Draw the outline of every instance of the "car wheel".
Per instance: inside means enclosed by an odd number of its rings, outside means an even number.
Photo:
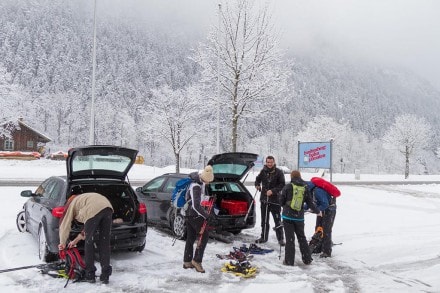
[[[47,240],[46,236],[45,231],[42,225],[40,225],[38,232],[39,255],[39,257],[40,261],[49,262],[56,260],[56,255],[52,253],[48,250]]]
[[[25,211],[24,210],[20,212],[19,212],[16,219],[16,224],[19,231],[20,232],[27,232],[26,225]]]
[[[178,239],[184,239],[186,236],[186,225],[184,217],[178,212],[177,213],[173,212],[171,214],[171,229],[174,236]]]

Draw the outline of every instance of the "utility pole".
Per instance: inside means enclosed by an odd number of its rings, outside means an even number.
[[[95,82],[96,60],[96,4],[97,0],[95,0],[94,3],[94,8],[93,29],[93,37],[92,58],[92,94],[90,115],[90,126],[89,141],[89,145],[94,145],[95,143],[95,104]]]
[[[220,35],[221,15],[221,3],[219,3],[218,6],[218,26],[217,47],[217,68],[218,74],[217,79],[218,77],[217,86],[217,122],[216,143],[216,154],[220,153],[220,101]]]

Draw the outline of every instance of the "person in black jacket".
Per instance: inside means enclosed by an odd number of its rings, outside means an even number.
[[[261,224],[262,228],[261,237],[254,242],[259,243],[263,243],[267,242],[270,227],[269,222],[269,213],[271,213],[274,219],[276,236],[278,241],[281,246],[285,246],[283,227],[281,221],[281,207],[278,202],[278,196],[285,184],[285,178],[283,173],[280,169],[276,168],[275,160],[273,156],[268,156],[266,159],[266,164],[260,172],[255,181],[255,188],[261,192],[260,198],[261,216]]]
[[[205,221],[207,221],[211,225],[215,225],[214,221],[216,220],[214,213],[209,214],[201,204],[202,201],[205,200],[205,185],[213,181],[214,177],[212,166],[207,165],[201,173],[195,172],[191,173],[190,177],[193,181],[190,186],[188,192],[190,196],[190,201],[191,205],[186,212],[186,222],[187,234],[185,248],[184,252],[183,267],[185,269],[195,268],[197,272],[205,273],[202,263],[204,253],[209,237],[208,229],[205,227],[204,231],[201,231]],[[194,251],[194,243],[201,236],[201,240]]]
[[[285,257],[283,264],[290,266],[294,266],[295,252],[295,234],[298,240],[303,263],[307,265],[312,263],[311,252],[305,235],[304,228],[305,224],[304,219],[304,202],[306,202],[308,206],[314,213],[319,214],[320,212],[315,205],[314,200],[308,189],[306,182],[302,180],[301,175],[299,171],[291,171],[291,183],[285,185],[281,192],[279,199],[279,201],[283,208],[282,216],[286,239]],[[302,196],[295,196],[294,193],[302,194]]]

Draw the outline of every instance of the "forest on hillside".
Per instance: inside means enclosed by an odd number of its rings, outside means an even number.
[[[289,75],[282,94],[267,97],[258,104],[263,111],[259,114],[243,116],[238,125],[238,151],[254,152],[264,156],[271,154],[275,156],[278,164],[296,168],[297,140],[325,141],[334,139],[335,172],[352,172],[356,169],[371,173],[402,173],[405,159],[398,151],[384,147],[383,137],[399,115],[410,114],[425,119],[432,129],[432,139],[411,157],[411,173],[436,173],[440,171],[439,151],[440,143],[440,92],[427,81],[404,68],[392,68],[364,61],[346,58],[330,48],[317,48],[307,53],[286,49],[282,58],[288,66]],[[190,118],[184,131],[189,139],[180,156],[181,166],[198,167],[208,158],[216,153],[216,129],[219,125],[219,152],[231,151],[231,137],[228,107],[222,104],[220,108],[211,99],[218,94],[216,86],[207,86],[201,65],[194,60],[199,43],[207,42],[208,34],[199,34],[189,31],[177,31],[167,27],[142,25],[112,12],[101,14],[97,23],[95,123],[95,143],[121,145],[138,149],[150,165],[162,166],[175,164],[175,155],[168,139],[163,136],[164,112],[159,111],[165,99],[169,99],[164,109],[176,116],[186,106],[184,114]],[[13,120],[20,116],[53,139],[50,146],[54,150],[88,144],[89,133],[92,68],[93,20],[93,1],[44,0],[40,1],[4,0],[0,5],[0,102],[2,106],[0,121]]]

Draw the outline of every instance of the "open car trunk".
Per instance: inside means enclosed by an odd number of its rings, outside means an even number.
[[[104,196],[109,200],[112,205],[114,211],[113,214],[113,220],[118,219],[118,222],[127,223],[132,223],[136,220],[135,218],[136,214],[135,212],[138,207],[138,203],[134,199],[135,197],[127,184],[123,183],[109,184],[105,182],[101,185],[95,181],[90,184],[82,184],[78,186],[74,186],[70,189],[74,191],[72,194],[76,193],[78,194],[90,192],[95,192],[100,194]]]

